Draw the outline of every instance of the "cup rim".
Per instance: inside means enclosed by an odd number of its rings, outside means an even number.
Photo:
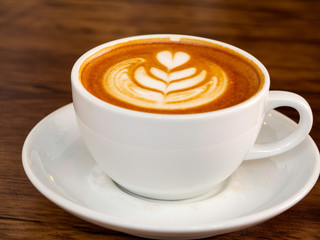
[[[72,67],[71,74],[71,84],[78,92],[90,102],[99,105],[101,108],[116,112],[120,114],[124,114],[138,117],[172,119],[201,118],[211,116],[217,116],[223,114],[225,114],[248,107],[254,103],[268,92],[270,87],[270,76],[265,66],[255,57],[249,53],[239,48],[224,42],[212,39],[202,37],[179,34],[149,34],[145,35],[140,35],[122,38],[104,43],[89,50],[79,57]],[[102,49],[117,44],[133,40],[156,38],[169,38],[167,37],[175,39],[185,38],[205,41],[223,46],[234,51],[251,60],[259,67],[263,74],[265,79],[262,87],[250,98],[238,104],[225,108],[208,112],[180,114],[152,113],[150,112],[144,112],[125,108],[114,105],[104,101],[96,97],[87,90],[82,84],[79,75],[79,71],[81,66],[84,61],[97,52]]]

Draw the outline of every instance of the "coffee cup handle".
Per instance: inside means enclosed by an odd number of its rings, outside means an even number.
[[[312,111],[309,105],[305,99],[298,95],[294,93],[283,91],[269,91],[269,98],[267,102],[266,112],[267,112],[278,107],[286,106],[291,107],[297,110],[300,117],[299,122],[296,129],[291,133],[287,136],[275,142],[260,144],[255,144],[246,156],[245,160],[251,160],[269,157],[280,154],[289,150],[293,148],[303,141],[308,135],[311,129],[313,120]]]

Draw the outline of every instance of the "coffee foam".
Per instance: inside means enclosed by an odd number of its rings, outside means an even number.
[[[184,52],[173,52],[166,50],[154,54],[161,67],[151,65],[147,59],[139,58],[134,58],[122,61],[114,65],[104,74],[103,81],[104,90],[109,94],[118,99],[127,103],[146,108],[161,109],[185,109],[195,107],[211,101],[218,97],[224,92],[228,82],[226,74],[218,65],[211,63],[210,66],[204,66],[202,70],[198,67],[184,67],[187,62],[191,59],[190,55]]]
[[[82,64],[79,71],[81,81],[84,87],[97,98],[117,106],[134,110],[146,112],[176,114],[197,113],[217,110],[238,104],[255,95],[263,85],[264,75],[260,69],[253,61],[230,49],[217,44],[185,38],[157,38],[134,40],[109,46],[101,49],[86,59]]]

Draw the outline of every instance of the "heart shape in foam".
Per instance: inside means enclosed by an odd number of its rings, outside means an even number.
[[[159,109],[185,109],[190,108],[204,104],[217,98],[224,92],[227,82],[227,76],[221,67],[213,63],[201,69],[197,69],[195,66],[190,67],[183,65],[191,59],[190,55],[184,52],[177,52],[173,53],[167,50],[155,53],[156,59],[164,66],[161,70],[154,65],[143,58],[135,58],[122,61],[109,68],[104,77],[104,88],[108,94],[125,102],[134,105],[146,108]],[[182,68],[185,66],[188,68]],[[180,68],[176,67],[183,66]]]
[[[170,70],[182,65],[187,62],[190,58],[190,57],[187,53],[181,52],[177,52],[173,54],[169,51],[162,51],[157,54],[157,59],[162,65],[166,66],[168,70]]]

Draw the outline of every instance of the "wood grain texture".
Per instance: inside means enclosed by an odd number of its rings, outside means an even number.
[[[99,0],[30,0],[26,1],[10,0],[0,0],[0,122],[0,233],[1,239],[129,239],[140,239],[128,235],[99,227],[81,220],[67,213],[49,201],[34,188],[27,178],[23,170],[21,160],[21,150],[25,138],[34,125],[49,113],[66,104],[71,102],[70,71],[77,58],[90,48],[113,39],[135,35],[154,33],[170,33],[187,34],[217,39],[237,46],[249,52],[262,61],[269,71],[272,81],[271,88],[296,92],[306,98],[314,112],[314,125],[310,135],[320,147],[320,69],[319,65],[320,53],[320,1],[301,0],[270,0],[266,1],[234,0],[152,0],[111,0],[107,1]],[[262,224],[240,231],[216,237],[214,239],[226,240],[231,239],[320,239],[320,185],[319,180],[312,191],[299,203],[284,213]],[[285,108],[284,112],[293,118],[297,117],[295,111]]]

